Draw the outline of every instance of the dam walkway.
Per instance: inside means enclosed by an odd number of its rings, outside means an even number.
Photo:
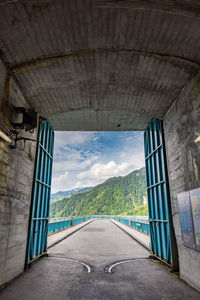
[[[13,281],[0,292],[0,300],[33,300],[80,299],[88,300],[103,299],[107,300],[114,299],[159,299],[199,299],[200,296],[198,292],[174,275],[165,267],[158,262],[149,258],[149,251],[138,243],[117,226],[110,220],[94,220],[83,227],[65,239],[48,249],[48,256],[42,258],[32,264],[30,269],[18,278]]]

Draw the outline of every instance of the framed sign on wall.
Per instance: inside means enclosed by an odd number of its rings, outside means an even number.
[[[200,251],[200,188],[196,189],[177,194],[178,201],[178,205],[180,218],[181,228],[182,241],[184,246],[195,250]]]
[[[194,235],[196,250],[200,251],[200,189],[198,188],[199,189],[191,190],[190,192],[190,196],[192,211],[193,223],[194,231]]]
[[[195,249],[194,232],[192,215],[191,208],[190,193],[188,192],[184,192],[177,195],[178,199],[178,205],[180,218],[181,228],[182,241],[184,246],[187,247],[194,249]]]

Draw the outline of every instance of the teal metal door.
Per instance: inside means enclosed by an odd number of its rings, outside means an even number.
[[[53,158],[54,136],[54,132],[47,120],[46,121],[40,123],[38,138],[37,152],[36,161],[33,191],[31,210],[30,216],[29,233],[27,250],[26,263],[30,262],[34,259],[46,252],[47,246],[48,222],[51,187],[52,168]]]
[[[171,217],[171,210],[169,193],[168,180],[166,161],[164,140],[163,125],[161,120],[154,118],[149,124],[145,131],[144,136],[145,159],[147,182],[147,191],[149,211],[150,230],[152,251],[153,251],[154,256],[170,264],[173,269],[177,269],[177,251]]]

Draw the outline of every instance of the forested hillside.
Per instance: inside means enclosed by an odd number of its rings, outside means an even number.
[[[117,215],[148,215],[148,211],[146,197],[146,181],[145,168],[134,171],[126,176],[122,177],[116,177],[108,179],[106,182],[95,187],[90,191],[73,195],[69,197],[51,204],[50,213],[50,217],[59,217],[78,216],[91,215],[95,214],[98,215],[102,214]]]
[[[76,188],[71,190],[65,191],[60,191],[56,193],[52,194],[51,195],[51,203],[61,200],[64,198],[66,198],[72,196],[74,194],[82,193],[83,192],[89,191],[93,188],[91,187],[85,187],[83,188]]]

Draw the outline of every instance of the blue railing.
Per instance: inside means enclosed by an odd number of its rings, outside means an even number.
[[[117,221],[118,221],[128,226],[129,226],[129,219],[124,218],[120,217],[117,217],[113,218]]]
[[[135,217],[128,216],[123,216],[103,215],[92,215],[94,216],[77,217],[69,219],[60,218],[58,219],[50,219],[50,221],[48,225],[48,233],[50,233],[65,229],[74,225],[76,225],[85,221],[92,219],[113,219],[122,223],[130,227],[150,235],[150,231],[148,217],[144,216],[140,217],[135,216]]]
[[[136,221],[131,221],[131,227],[146,233],[149,234],[150,234],[150,228],[149,223],[140,222]]]
[[[130,227],[146,233],[146,234],[150,234],[150,228],[148,219],[143,217],[140,220],[139,217],[114,217],[114,219]]]
[[[85,217],[80,217],[68,219],[59,218],[57,219],[50,219],[48,226],[48,233],[50,233],[55,232],[60,230],[65,229],[74,225],[81,223],[90,219],[94,219],[94,216],[87,216]]]
[[[48,233],[54,232],[68,227],[72,226],[72,220],[62,220],[64,221],[50,222],[49,221],[48,228]]]

